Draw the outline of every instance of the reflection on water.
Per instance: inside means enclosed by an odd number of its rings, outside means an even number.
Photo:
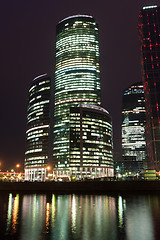
[[[10,232],[12,234],[16,233],[18,221],[19,204],[19,194],[16,194],[16,195],[14,198],[10,192],[8,202],[8,207],[6,223],[6,232]]]
[[[15,198],[14,196],[13,205],[13,213],[12,217],[13,215],[12,220],[12,229],[14,234],[16,231],[18,217],[19,205],[19,194],[17,194]]]
[[[27,239],[29,232],[29,239],[40,239],[41,233],[41,229],[44,229],[44,225],[46,221],[45,222],[46,218],[45,216],[46,214],[46,196],[44,195],[39,195],[33,194],[35,195],[25,195],[22,200],[22,209],[21,228],[21,238],[19,238],[23,240]]]
[[[118,211],[119,225],[120,229],[123,225],[123,201],[121,196],[119,196],[118,199]]]
[[[70,240],[74,239],[91,240],[101,240],[105,239],[114,240],[124,239],[129,240],[152,240],[159,239],[160,229],[159,231],[160,217],[160,196],[137,196],[132,195],[128,196],[118,196],[96,195],[77,195],[31,194],[6,194],[0,195],[0,212],[1,216],[0,223],[0,239],[41,240],[49,239],[60,240]]]
[[[12,194],[9,194],[8,206],[7,219],[7,227],[6,231],[8,232],[10,227],[12,214]]]

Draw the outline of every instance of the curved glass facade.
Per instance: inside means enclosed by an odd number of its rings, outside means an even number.
[[[48,154],[49,144],[49,138],[50,116],[49,114],[50,110],[50,79],[47,74],[43,74],[33,79],[33,81],[29,89],[29,97],[27,115],[27,120],[26,141],[25,164],[25,180],[45,180],[46,174],[46,168],[48,164],[49,158]]]
[[[114,177],[113,163],[113,159],[112,132],[112,121],[110,116],[108,112],[103,108],[99,106],[87,104],[81,104],[77,107],[70,108],[69,124],[70,126],[69,149],[69,159],[68,168],[65,168],[65,164],[61,164],[60,166],[64,171],[54,169],[54,173],[56,177],[64,175],[78,179],[85,178]]]
[[[99,58],[98,26],[93,17],[82,15],[77,15],[66,18],[57,25],[56,34],[56,55],[55,78],[55,96],[54,119],[54,146],[53,150],[54,166],[61,169],[61,168],[68,167],[69,161],[69,138],[70,134],[69,127],[69,118],[70,108],[76,106],[80,103],[93,104],[100,104],[100,81]]]
[[[70,109],[70,162],[69,166],[70,166],[71,175],[73,175],[77,178],[82,178],[82,176],[91,177],[109,177],[107,176],[113,177],[113,157],[112,148],[113,150],[112,141],[112,123],[111,118],[109,114],[106,110],[101,107],[96,106],[87,104],[80,104],[79,108],[78,106]]]
[[[142,82],[139,82],[132,85],[128,88],[124,90],[123,94],[122,113],[122,152],[124,160],[124,163],[128,161],[132,162],[136,161],[136,165],[135,170],[137,172],[141,170],[146,167],[146,149],[145,132],[146,116],[144,93],[144,88]]]

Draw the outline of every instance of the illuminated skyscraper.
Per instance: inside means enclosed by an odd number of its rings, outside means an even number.
[[[72,170],[72,174],[77,176],[79,173],[79,177],[83,176],[92,177],[100,177],[113,176],[113,169],[112,136],[112,121],[110,116],[108,112],[102,107],[88,104],[81,104],[77,107],[70,108],[70,166]]]
[[[70,121],[69,156],[69,169],[68,174],[77,178],[88,177],[94,177],[92,178],[100,177],[104,177],[108,176],[112,177],[114,173],[113,170],[112,135],[112,123],[111,118],[108,112],[103,108],[99,106],[88,104],[80,104],[79,106],[70,108]]]
[[[49,139],[50,117],[49,111],[50,109],[50,79],[47,74],[43,74],[33,79],[33,81],[29,89],[29,96],[27,116],[27,122],[26,141],[25,164],[25,179],[32,181],[37,180],[41,180],[41,181],[45,180],[46,174],[46,168],[48,164],[49,159],[49,155],[48,151],[49,147]]]
[[[134,162],[135,160],[137,164],[132,163],[137,166],[133,169],[135,169],[135,171],[141,170],[146,167],[146,150],[145,129],[146,118],[145,113],[146,113],[145,108],[144,90],[142,82],[139,82],[132,85],[128,88],[124,90],[123,94],[122,113],[122,151],[124,162],[124,163],[128,161],[128,160]]]
[[[139,29],[139,35],[141,46],[141,51],[142,73],[142,78],[144,86],[144,90],[146,106],[146,132],[147,148],[147,152],[149,159],[150,167],[160,171],[160,110],[160,51],[160,7],[154,6],[148,6],[143,8],[140,12],[139,17],[139,21],[138,25]]]
[[[54,139],[53,156],[55,169],[64,171],[70,168],[70,109],[77,106],[82,103],[85,104],[101,105],[100,92],[100,81],[99,58],[98,26],[93,17],[85,15],[76,15],[64,19],[57,25],[56,34],[56,55],[55,78],[55,96],[54,119]]]

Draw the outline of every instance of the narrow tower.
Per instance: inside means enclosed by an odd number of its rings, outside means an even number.
[[[160,110],[160,51],[160,7],[154,6],[146,6],[140,11],[139,18],[138,29],[139,27],[139,35],[141,47],[141,56],[142,74],[142,78],[144,86],[144,90],[146,106],[146,134],[147,148],[147,152],[149,159],[149,167],[160,171]]]
[[[29,97],[27,115],[27,122],[26,139],[25,166],[25,179],[30,181],[34,181],[36,180],[40,181],[44,181],[46,177],[46,170],[49,160],[49,138],[50,116],[49,112],[50,106],[50,79],[47,74],[43,74],[33,79],[33,81],[29,89]]]
[[[123,93],[122,112],[122,148],[123,160],[124,164],[130,161],[132,168],[136,172],[140,171],[145,168],[146,168],[146,149],[145,128],[146,118],[145,114],[146,112],[145,107],[144,90],[142,82],[138,82],[134,84],[125,89]]]

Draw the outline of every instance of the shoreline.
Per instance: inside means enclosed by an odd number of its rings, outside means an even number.
[[[41,193],[48,193],[48,192],[65,194],[78,193],[83,193],[87,194],[94,193],[118,193],[116,194],[123,193],[156,193],[160,192],[160,181],[96,181],[90,182],[84,181],[86,182],[0,182],[0,191],[15,192]]]

